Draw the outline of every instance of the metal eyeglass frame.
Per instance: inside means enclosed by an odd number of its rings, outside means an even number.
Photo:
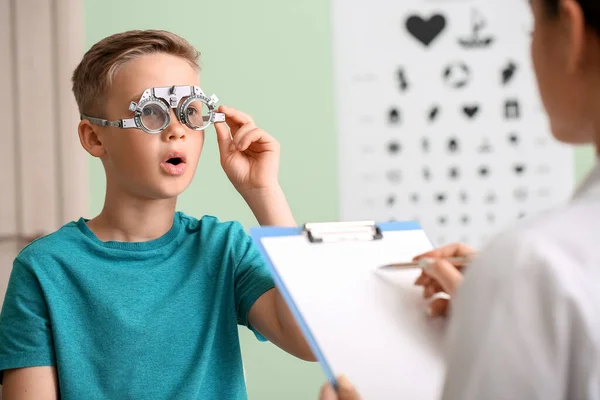
[[[196,130],[203,130],[212,124],[218,122],[225,122],[225,114],[215,112],[216,106],[218,99],[214,94],[208,98],[198,86],[191,86],[173,85],[175,86],[151,88],[145,90],[137,103],[133,101],[130,103],[129,110],[135,113],[133,118],[110,121],[108,120],[81,114],[79,118],[87,120],[96,125],[116,127],[121,129],[136,128],[141,129],[150,134],[156,134],[162,132],[170,123],[171,117],[169,108],[177,109],[175,113],[179,121],[183,123],[191,129]],[[159,106],[166,116],[164,125],[157,129],[149,129],[142,122],[142,109],[149,104],[154,104]],[[199,100],[206,104],[209,110],[209,116],[203,116],[203,121],[207,123],[201,127],[193,125],[189,120],[186,112],[189,105],[195,100]],[[184,98],[187,98],[182,102],[180,101]]]

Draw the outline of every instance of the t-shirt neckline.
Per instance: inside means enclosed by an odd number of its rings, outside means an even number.
[[[77,226],[81,232],[83,234],[93,242],[101,247],[132,251],[145,251],[157,249],[170,243],[177,235],[180,229],[181,223],[181,216],[179,212],[176,212],[174,218],[173,224],[171,227],[165,234],[158,238],[152,240],[141,242],[101,241],[88,226],[87,223],[89,220],[82,217],[76,222]]]

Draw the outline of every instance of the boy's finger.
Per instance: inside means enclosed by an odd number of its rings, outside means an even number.
[[[243,151],[247,150],[250,145],[255,142],[260,141],[264,133],[265,132],[258,128],[254,128],[254,129],[246,133],[238,139],[234,139],[234,143],[236,143],[237,150]]]
[[[239,129],[236,131],[234,133],[233,129],[231,133],[232,138],[235,138],[237,135],[251,130],[257,128],[257,126],[253,123],[246,123],[248,124],[241,125]]]
[[[225,156],[235,150],[233,147],[233,142],[230,133],[229,127],[224,123],[218,123],[214,124],[217,135],[217,140],[219,149],[221,156]]]
[[[225,124],[229,127],[231,134],[232,135],[236,133],[239,128],[244,125],[234,121],[228,114],[232,108],[224,106],[220,106],[216,111],[216,112],[223,113],[225,116]]]
[[[226,106],[222,106],[217,110],[223,113],[226,117],[228,124],[233,125],[241,126],[249,123],[254,124],[254,121],[252,117],[242,112],[231,107]]]
[[[240,139],[234,138],[234,142],[237,141],[236,145],[239,151],[244,151],[249,148],[250,145],[254,143],[266,144],[270,144],[270,146],[264,148],[264,151],[273,150],[277,148],[277,143],[272,136],[271,136],[263,130],[259,128],[256,128],[244,134]]]
[[[234,142],[234,144],[238,145],[243,136],[244,136],[249,132],[258,128],[253,124],[248,124],[241,126],[236,132],[232,132],[232,138]]]

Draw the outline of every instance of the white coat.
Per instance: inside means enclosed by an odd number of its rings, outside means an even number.
[[[447,374],[443,391],[443,400],[493,400],[498,399],[517,400],[600,399],[600,164],[597,164],[567,205],[523,223],[498,237],[483,251],[467,270],[464,282],[453,301],[448,335]]]

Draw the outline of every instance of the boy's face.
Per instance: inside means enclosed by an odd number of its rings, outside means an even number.
[[[97,129],[98,137],[104,149],[104,154],[101,158],[107,173],[107,179],[112,181],[124,190],[142,198],[157,199],[172,198],[182,193],[190,184],[195,173],[204,142],[204,131],[195,131],[178,121],[172,108],[170,123],[161,133],[149,134],[140,129],[121,129],[113,127],[101,127]],[[127,109],[131,101],[138,102],[145,90],[152,87],[163,87],[177,85],[190,85],[199,86],[198,72],[184,59],[163,52],[139,57],[123,65],[116,74],[109,91],[105,108],[105,119],[114,120],[133,117],[133,113]]]

